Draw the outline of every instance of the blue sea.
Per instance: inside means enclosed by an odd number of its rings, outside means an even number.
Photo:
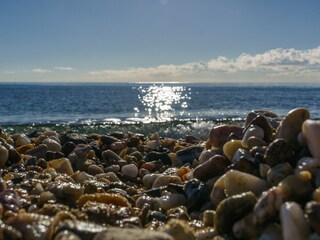
[[[226,122],[232,122],[236,124],[241,124],[249,112],[256,109],[263,109],[272,111],[281,116],[286,115],[288,111],[297,107],[304,107],[308,108],[313,118],[320,118],[320,85],[283,85],[233,84],[220,84],[142,83],[100,83],[91,84],[87,83],[67,84],[0,83],[0,126],[9,132],[38,130],[43,129],[53,129],[58,131],[67,130],[73,130],[85,133],[91,132],[108,133],[115,131],[130,131],[148,134],[158,131],[162,136],[175,137],[181,137],[191,134],[205,139],[212,126]]]

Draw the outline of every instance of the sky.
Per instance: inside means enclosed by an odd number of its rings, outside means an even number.
[[[320,0],[299,1],[295,0],[82,0],[0,0],[0,82],[217,82],[284,82],[320,82]]]

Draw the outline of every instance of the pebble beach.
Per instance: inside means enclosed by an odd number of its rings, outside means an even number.
[[[69,130],[33,129],[27,132],[8,131],[0,128],[0,239],[34,239],[75,240],[86,239],[90,240],[145,239],[216,239],[320,239],[320,121],[313,119],[307,108],[294,108],[283,117],[267,110],[254,110],[247,113],[245,120],[236,124],[215,124],[206,134],[206,139],[191,134],[178,138],[163,136],[156,131],[149,134],[127,131],[110,131],[81,133]]]

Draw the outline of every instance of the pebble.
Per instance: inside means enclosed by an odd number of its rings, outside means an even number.
[[[234,155],[234,154],[238,149],[243,148],[241,141],[242,140],[233,140],[226,142],[223,147],[223,152],[225,156],[226,156],[229,161],[231,161]]]
[[[6,163],[8,159],[9,155],[9,152],[5,147],[0,145],[0,168],[4,168],[6,167]]]
[[[215,177],[223,174],[228,166],[230,165],[230,161],[225,158],[224,156],[219,155],[215,155],[205,162],[199,165],[195,168],[193,172],[193,176],[198,179],[203,181],[213,177]]]
[[[43,144],[45,144],[48,148],[48,150],[55,152],[60,152],[62,147],[61,147],[60,143],[59,143],[56,141],[52,139],[48,138],[47,138],[43,140]]]
[[[292,162],[294,159],[294,151],[290,146],[286,140],[282,139],[276,139],[267,147],[264,158],[265,162],[266,163],[271,166],[274,166],[280,163],[287,162]]]
[[[304,135],[307,141],[308,146],[311,153],[314,158],[319,159],[320,159],[320,123],[319,121],[311,120],[306,120],[303,124],[302,128],[303,132]]]
[[[298,141],[298,136],[299,134],[302,130],[302,126],[305,120],[309,119],[310,115],[309,111],[305,108],[297,108],[288,112],[287,116],[284,117],[281,121],[279,126],[277,130],[277,138],[285,139],[291,147],[295,150],[301,149],[300,148]]]
[[[31,140],[24,134],[19,134],[16,136],[15,145],[17,147],[25,145],[31,144]]]
[[[252,124],[246,129],[243,135],[241,143],[243,147],[247,148],[248,146],[248,139],[251,137],[255,137],[262,140],[263,138],[264,140],[264,131],[261,127]]]
[[[243,193],[249,191],[250,191],[256,195],[257,197],[261,195],[261,193],[268,189],[268,185],[266,181],[255,176],[251,174],[249,174],[235,170],[229,170],[225,175],[224,182],[225,192],[227,196],[231,196]]]
[[[235,195],[223,200],[217,207],[214,220],[215,230],[220,234],[228,233],[232,232],[232,228],[235,223],[245,216],[251,212],[257,200],[256,196],[251,192],[246,192],[239,195]]]
[[[283,239],[298,240],[304,239],[308,239],[308,237],[310,233],[309,227],[304,216],[304,213],[300,206],[295,202],[286,202],[281,206],[280,213],[280,217],[282,228],[282,233]]]
[[[239,127],[240,126],[228,125],[223,125],[215,127],[210,131],[209,137],[210,143],[211,141],[212,146],[217,148],[222,149],[223,145],[227,142],[230,135],[233,134],[234,134],[240,137],[242,134],[243,128]]]
[[[48,149],[47,145],[43,144],[41,144],[36,147],[27,151],[26,150],[26,154],[39,158],[45,158],[46,156],[46,152],[47,154]]]
[[[162,196],[158,199],[159,205],[160,208],[164,210],[168,210],[172,208],[180,206],[186,204],[187,201],[184,195],[175,193],[173,193],[166,195]]]
[[[126,176],[132,177],[134,177],[132,178],[137,177],[138,173],[138,167],[134,164],[129,164],[122,166],[121,171],[122,174]]]

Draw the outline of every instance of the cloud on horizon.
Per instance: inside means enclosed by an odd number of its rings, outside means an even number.
[[[154,67],[142,68],[130,68],[122,70],[117,70],[107,69],[99,71],[92,71],[88,73],[95,79],[109,81],[162,81],[200,81],[206,79],[206,81],[222,81],[226,79],[233,79],[236,81],[239,75],[252,74],[262,76],[266,79],[280,79],[284,78],[288,80],[297,78],[298,77],[313,81],[320,78],[320,46],[316,48],[305,50],[297,50],[293,48],[287,49],[278,48],[270,50],[260,54],[253,55],[244,53],[236,58],[227,58],[222,56],[212,59],[207,62],[195,62],[178,65],[162,65]]]
[[[71,67],[66,67],[58,66],[53,68],[56,70],[66,71],[70,71],[75,70],[75,69]]]
[[[48,73],[52,71],[48,69],[39,68],[35,68],[31,70],[33,71],[31,72],[36,73],[43,74],[44,73]]]

